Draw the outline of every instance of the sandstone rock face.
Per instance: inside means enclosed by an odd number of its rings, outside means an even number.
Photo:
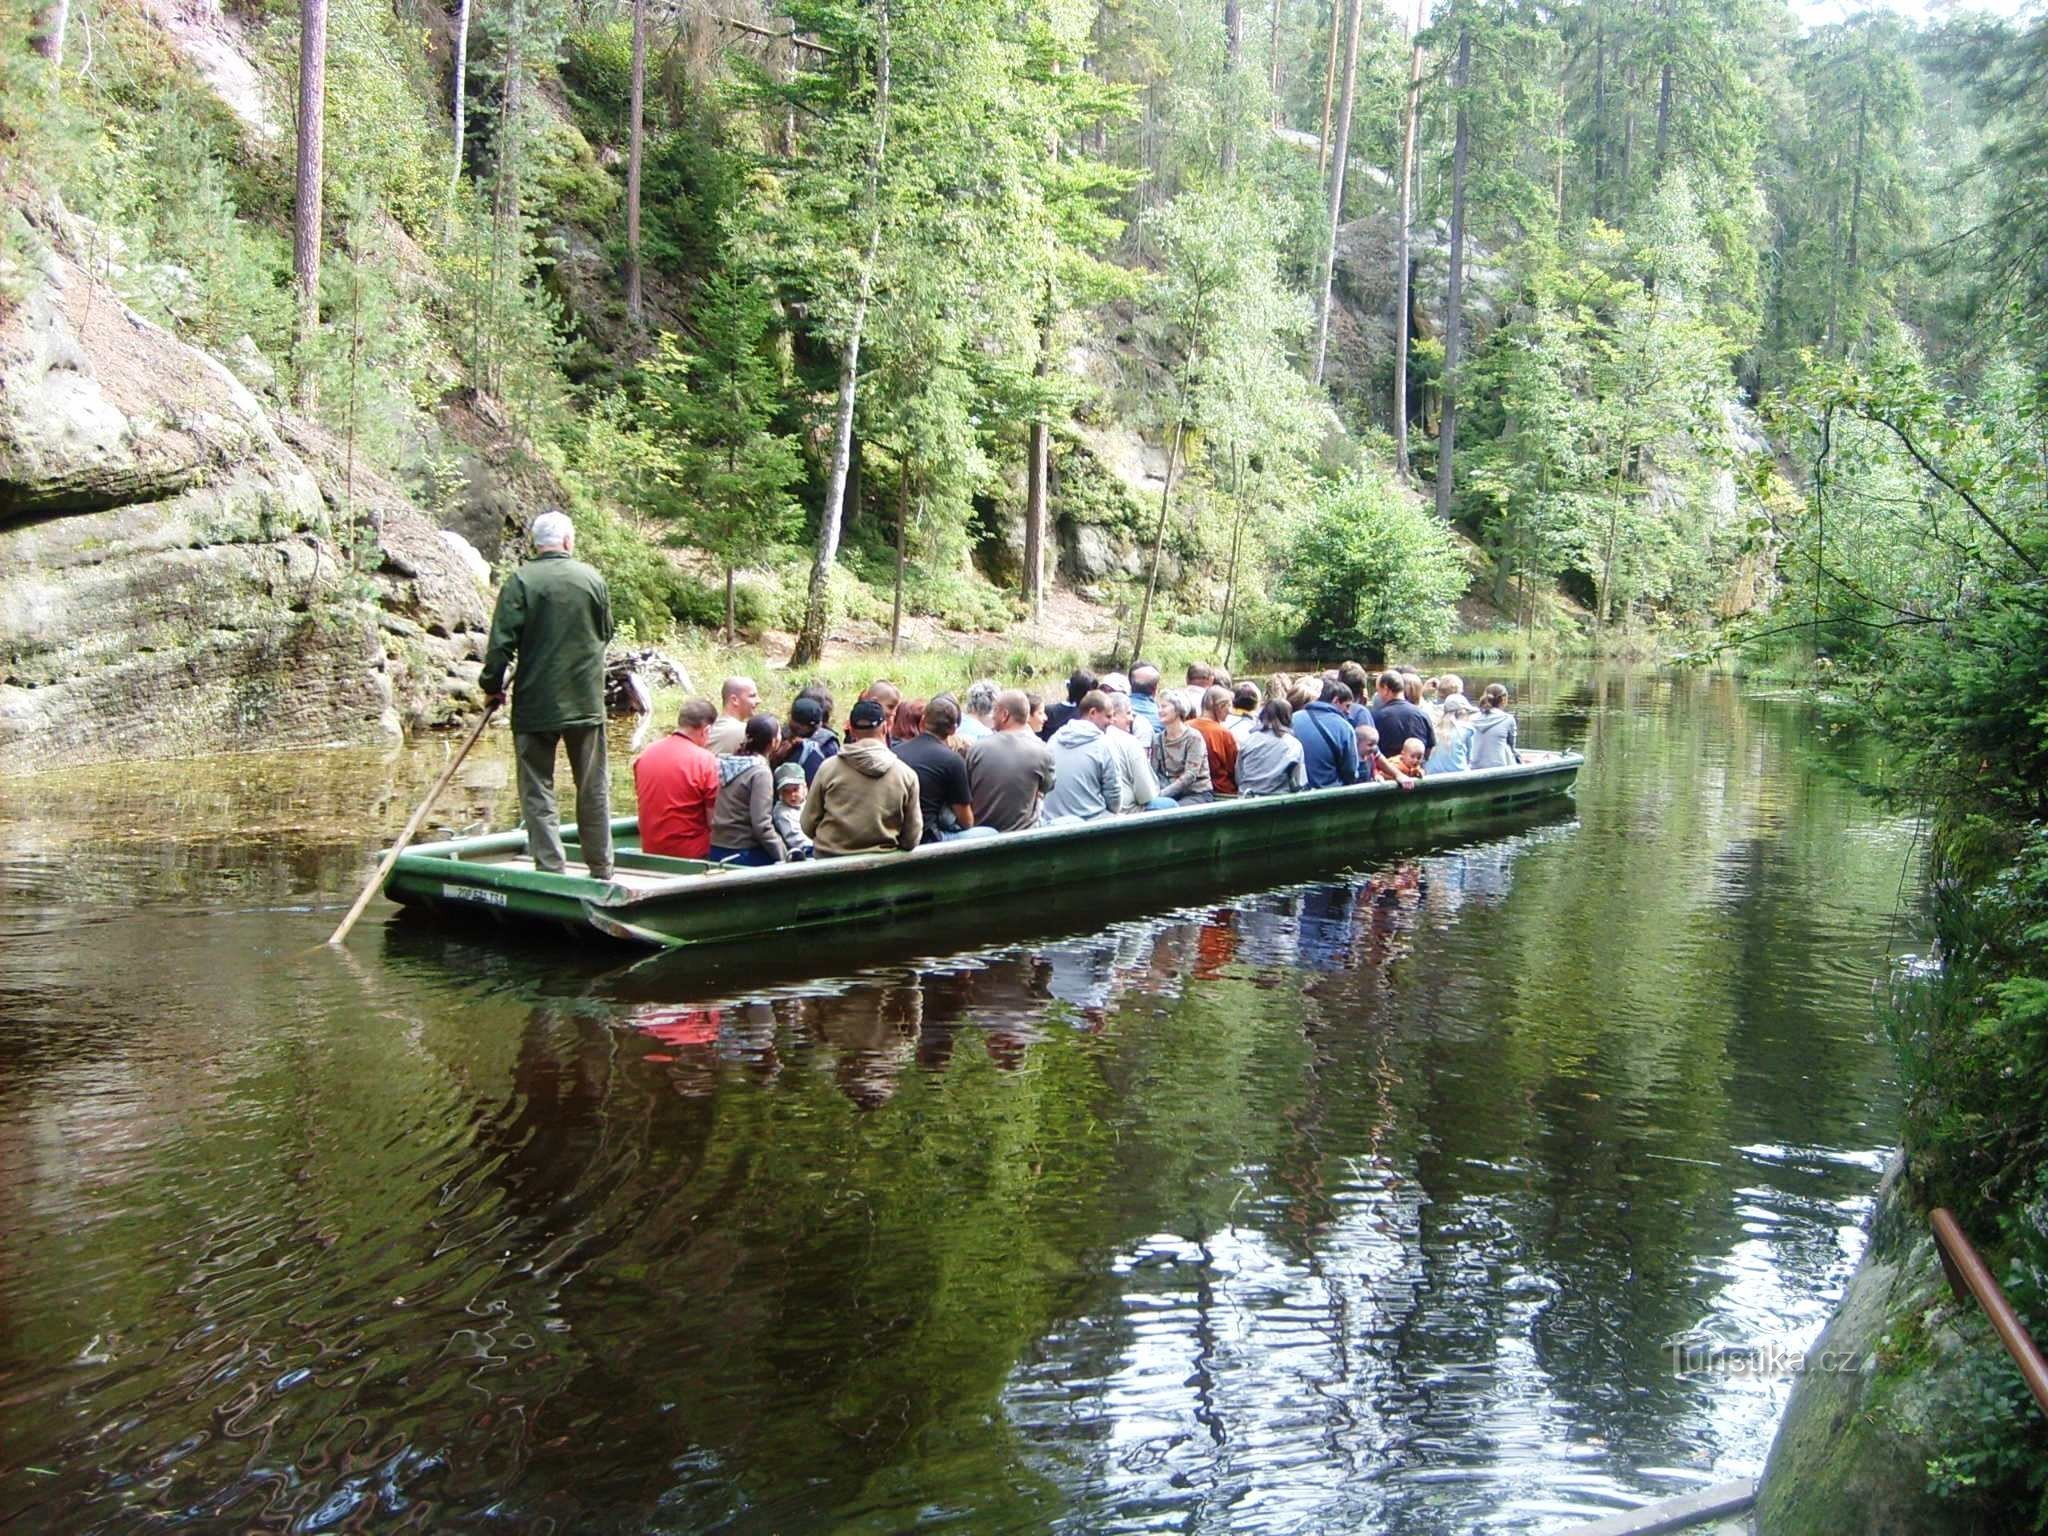
[[[1961,1306],[1950,1296],[1925,1213],[1915,1208],[1904,1186],[1902,1165],[1895,1160],[1881,1187],[1868,1248],[1831,1323],[1807,1355],[1809,1366],[1797,1379],[1763,1473],[1754,1520],[1758,1536],[1963,1536],[1983,1529],[1980,1510],[1930,1493],[1925,1471],[1929,1458],[1958,1445],[1953,1403],[1971,1355],[1999,1348],[1974,1306]]]
[[[407,724],[436,724],[469,701],[448,682],[473,673],[487,616],[475,551],[462,552],[405,505],[380,509],[378,571],[352,573],[332,536],[333,514],[313,469],[284,443],[248,389],[219,363],[125,308],[113,293],[52,250],[29,296],[0,315],[0,774],[17,774],[94,761],[391,739]]]

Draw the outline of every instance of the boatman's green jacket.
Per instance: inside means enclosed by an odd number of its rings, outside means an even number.
[[[480,685],[486,694],[503,692],[508,668],[516,657],[518,669],[511,707],[512,729],[519,733],[551,732],[604,724],[603,676],[606,645],[614,630],[607,585],[598,571],[560,551],[549,550],[526,562],[507,579],[497,599]]]

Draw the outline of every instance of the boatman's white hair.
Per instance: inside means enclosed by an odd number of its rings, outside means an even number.
[[[573,541],[573,525],[569,517],[560,511],[550,510],[536,517],[531,526],[531,541],[537,550],[567,550]]]

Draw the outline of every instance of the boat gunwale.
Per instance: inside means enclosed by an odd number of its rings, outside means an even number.
[[[960,839],[911,849],[755,866],[709,866],[701,873],[678,874],[658,884],[636,890],[590,877],[511,869],[463,857],[467,854],[516,851],[525,847],[525,833],[520,829],[416,845],[400,856],[386,882],[386,893],[401,874],[478,886],[536,889],[523,883],[536,876],[551,883],[545,891],[621,919],[649,903],[672,904],[679,898],[710,898],[739,884],[751,887],[789,880],[815,884],[855,878],[880,869],[900,870],[907,859],[977,858],[1045,845],[1146,835],[1162,826],[1157,816],[1120,815],[1027,829],[993,838]],[[1184,828],[1198,819],[1250,818],[1303,809],[1305,801],[1323,806],[1376,796],[1410,797],[1461,792],[1475,786],[1576,774],[1586,761],[1582,753],[1561,752],[1542,760],[1426,777],[1409,789],[1384,780],[1283,794],[1225,799],[1177,808],[1171,815],[1174,826]],[[637,834],[637,815],[612,818],[613,833]]]

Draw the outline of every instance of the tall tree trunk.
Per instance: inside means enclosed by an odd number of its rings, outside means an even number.
[[[1332,12],[1326,59],[1326,68],[1322,110],[1318,141],[1318,180],[1325,174],[1328,162],[1329,144],[1337,75],[1337,62],[1340,50],[1345,0],[1331,0]]]
[[[1239,448],[1234,440],[1231,449],[1232,536],[1227,566],[1224,598],[1218,625],[1218,637],[1221,664],[1229,667],[1231,656],[1231,636],[1235,615],[1239,561],[1243,535],[1248,516],[1242,493]]]
[[[1853,291],[1860,287],[1860,212],[1864,179],[1868,97],[1866,91],[1859,94],[1857,125],[1854,148],[1854,162],[1847,237],[1847,256],[1842,281]],[[1831,299],[1831,327],[1833,343],[1838,356],[1845,355],[1848,348],[1847,328],[1836,328],[1834,314],[1836,307]]]
[[[907,559],[909,515],[911,496],[911,480],[907,465],[899,465],[895,539],[894,587],[890,631],[890,651],[893,657],[899,651]]]
[[[464,164],[466,129],[466,80],[472,0],[460,0],[456,28],[452,94],[453,151],[450,186],[451,201],[460,186]]]
[[[806,613],[791,656],[791,666],[812,664],[822,656],[828,613],[829,577],[836,560],[853,439],[860,346],[870,300],[881,235],[880,191],[887,143],[890,90],[890,45],[889,0],[877,0],[876,105],[876,141],[870,161],[867,195],[870,229],[858,276],[855,304],[841,356],[837,389],[835,432],[818,542],[808,589]]]
[[[502,367],[499,328],[506,278],[524,234],[520,228],[519,137],[524,35],[527,15],[525,0],[512,0],[506,35],[495,149],[491,257],[488,310],[480,352],[480,386],[495,391],[502,386]],[[514,251],[506,252],[507,235],[514,241]]]
[[[1606,149],[1607,145],[1606,58],[1603,11],[1596,23],[1592,149],[1593,163],[1592,211],[1595,218],[1605,220],[1607,213],[1606,193],[1607,187]]]
[[[1623,72],[1622,93],[1624,101],[1619,176],[1622,194],[1616,206],[1624,217],[1627,213],[1633,188],[1633,170],[1636,129],[1636,78],[1632,67]]]
[[[1669,146],[1669,136],[1674,84],[1674,65],[1667,59],[1661,67],[1655,151],[1654,176],[1660,181],[1666,169]]]
[[[626,298],[628,317],[637,328],[643,323],[641,240],[641,187],[644,131],[644,106],[646,63],[646,0],[634,0],[632,18],[630,106],[626,220],[627,255]]]
[[[319,288],[322,247],[322,192],[324,157],[324,102],[327,0],[301,0],[301,11],[294,232],[294,275],[298,301],[296,402],[301,410],[310,410],[316,401],[312,351],[319,327]]]
[[[49,0],[34,17],[30,47],[54,67],[62,65],[70,4],[70,0]]]
[[[1142,655],[1162,558],[1164,537],[1169,513],[1171,491],[1183,433],[1182,418],[1185,407],[1185,388],[1176,398],[1176,418],[1163,480],[1160,507],[1151,546],[1147,581],[1131,645],[1133,661]]]
[[[1220,172],[1226,180],[1235,174],[1238,158],[1239,97],[1243,64],[1243,25],[1242,0],[1225,0],[1224,11],[1226,42],[1226,118],[1220,156]]]
[[[1035,621],[1043,616],[1045,550],[1048,506],[1049,426],[1042,420],[1034,420],[1029,429],[1023,585],[1030,616]]]
[[[797,116],[794,101],[794,85],[798,68],[797,24],[792,19],[783,56],[782,77],[785,87],[790,93],[789,103],[785,109],[781,135],[781,149],[784,158],[793,159],[797,152]]]
[[[1038,620],[1043,614],[1049,505],[1049,422],[1044,418],[1042,398],[1036,415],[1030,425],[1028,442],[1023,594],[1032,620]],[[1042,381],[1050,375],[1054,335],[1052,278],[1048,277],[1040,321],[1039,350],[1034,369],[1034,379]]]
[[[1411,260],[1410,255],[1415,151],[1424,55],[1421,33],[1425,24],[1426,0],[1417,0],[1408,86],[1404,102],[1403,146],[1400,167],[1396,260],[1396,332],[1393,389],[1393,415],[1396,473],[1405,480],[1411,476],[1407,411],[1409,350],[1411,339]]]
[[[1329,182],[1328,219],[1322,265],[1315,354],[1312,378],[1319,385],[1324,378],[1334,281],[1334,262],[1337,236],[1342,216],[1343,196],[1363,18],[1361,0],[1348,0],[1346,57]]]
[[[1560,79],[1557,90],[1553,200],[1554,226],[1561,237],[1565,227],[1565,190],[1566,156],[1569,143],[1567,124],[1567,99],[1564,81]]]
[[[1466,93],[1469,83],[1471,39],[1469,27],[1461,29],[1453,84],[1457,95],[1453,166],[1452,210],[1445,326],[1441,416],[1435,501],[1438,516],[1447,522],[1451,515],[1454,483],[1457,394],[1456,373],[1460,352],[1467,174],[1469,158],[1469,116]]]
[[[1283,117],[1280,104],[1281,75],[1279,41],[1279,35],[1282,9],[1281,0],[1272,0],[1269,28],[1269,90],[1273,99],[1273,119],[1277,124]]]
[[[729,650],[735,643],[736,631],[735,568],[729,560],[725,568],[725,578],[724,643]]]

